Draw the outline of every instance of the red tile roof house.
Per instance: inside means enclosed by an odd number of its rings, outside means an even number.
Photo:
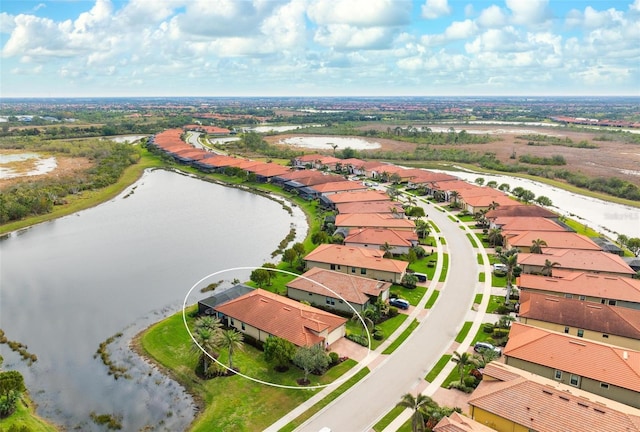
[[[548,330],[573,335],[598,342],[601,342],[638,351],[640,347],[640,310],[591,302],[574,298],[568,298],[527,291],[523,291],[520,297],[519,322]]]
[[[633,279],[626,277],[618,277],[585,272],[555,271],[553,277],[528,274],[522,274],[518,280],[518,286],[522,294],[526,291],[566,297],[609,305],[636,309],[640,309],[640,280]]]
[[[486,426],[457,412],[453,412],[449,417],[442,418],[432,429],[433,432],[495,432],[495,429]]]
[[[368,191],[347,192],[337,193],[328,197],[324,197],[321,201],[321,205],[326,208],[335,209],[337,205],[344,203],[362,202],[385,201],[390,203],[391,201],[390,197],[385,193],[377,190],[366,190]]]
[[[512,205],[502,205],[495,209],[488,212],[485,216],[488,220],[492,221],[496,218],[501,217],[542,217],[554,220],[556,223],[559,219],[559,215],[542,207],[535,205],[523,205],[515,201],[514,200]]]
[[[293,159],[293,167],[309,167],[321,170],[327,169],[332,170],[336,170],[336,164],[341,162],[342,160],[335,157],[318,154],[314,154],[310,155],[304,155]]]
[[[381,250],[381,247],[386,243],[392,246],[391,253],[395,255],[407,254],[412,247],[418,245],[419,242],[417,234],[413,231],[404,231],[388,229],[368,228],[355,228],[350,230],[344,241],[345,246],[363,247],[368,249]]]
[[[392,215],[396,217],[404,218],[405,211],[400,202],[394,201],[374,201],[372,202],[366,202],[346,203],[338,204],[336,207],[339,214],[370,214],[374,213]]]
[[[248,169],[247,171],[256,175],[256,180],[259,182],[268,182],[275,177],[287,173],[289,170],[289,168],[275,163],[264,163]]]
[[[331,345],[345,335],[347,319],[282,296],[260,289],[256,289],[249,293],[214,307],[214,309],[223,322],[241,332],[263,342],[270,336],[276,336],[287,340],[300,347],[318,345],[324,347]]]
[[[336,229],[349,230],[353,228],[368,228],[389,229],[415,232],[415,222],[412,220],[394,217],[393,215],[371,214],[355,214],[337,214],[335,224]]]
[[[499,206],[503,205],[508,206],[519,203],[517,201],[509,197],[505,194],[492,188],[478,188],[476,189],[467,189],[460,191],[458,201],[462,204],[462,208],[474,214],[482,210],[488,210],[492,206],[498,205]]]
[[[542,217],[528,217],[525,216],[521,217],[498,217],[493,219],[490,224],[490,228],[499,228],[503,230],[503,232],[510,231],[567,231],[567,229],[550,219]]]
[[[307,269],[318,267],[325,269],[332,270],[363,277],[395,283],[399,284],[406,271],[409,262],[383,258],[383,251],[356,247],[350,247],[333,244],[322,244],[304,258]]]
[[[541,274],[547,260],[559,264],[555,268],[567,270],[582,271],[614,276],[631,277],[636,273],[619,256],[602,251],[571,249],[560,249],[544,248],[542,254],[518,253],[518,264],[522,269],[523,273],[537,274]]]
[[[508,231],[503,229],[503,234],[505,241],[504,247],[507,249],[513,248],[517,248],[522,252],[529,253],[533,242],[539,239],[544,240],[546,244],[544,248],[589,250],[600,251],[601,247],[586,236],[571,232],[561,231]]]
[[[365,173],[364,164],[365,166],[366,161],[354,158],[349,158],[347,159],[343,159],[340,163],[344,169],[345,167],[348,173],[354,175],[364,175]]]
[[[459,180],[458,178],[452,175],[441,173],[433,172],[425,170],[421,170],[421,172],[407,182],[407,189],[416,189],[420,187],[425,187],[429,191],[432,184],[438,182],[443,182],[448,181]]]
[[[640,409],[640,352],[595,342],[565,334],[553,332],[515,322],[511,327],[508,342],[503,351],[506,364],[554,380]]]
[[[587,431],[608,432],[640,432],[640,410],[628,406],[557,382],[494,361],[485,367],[482,381],[472,395],[469,401],[471,417],[476,421],[491,427],[500,432],[532,431],[541,432],[583,432]]]
[[[346,181],[324,183],[322,184],[316,184],[310,187],[319,193],[317,194],[326,196],[331,195],[338,193],[360,191],[365,191],[369,188],[362,183],[363,182],[344,180]]]
[[[329,270],[318,267],[314,267],[287,284],[287,297],[300,301],[307,301],[314,306],[334,309],[338,311],[351,314],[354,310],[361,312],[379,299],[386,301],[389,297],[390,283]]]
[[[446,180],[444,181],[438,181],[430,183],[430,187],[427,189],[427,193],[437,199],[440,199],[444,201],[451,201],[451,193],[455,191],[455,192],[459,193],[464,190],[479,189],[480,187],[462,180]]]

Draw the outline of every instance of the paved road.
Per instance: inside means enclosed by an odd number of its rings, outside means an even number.
[[[410,391],[415,394],[415,387],[423,383],[423,379],[435,363],[449,347],[459,331],[472,304],[478,279],[478,267],[476,254],[463,230],[443,213],[426,204],[425,210],[441,230],[441,234],[446,238],[449,256],[449,274],[436,305],[413,333],[408,340],[363,380],[301,427],[300,431],[318,432],[322,427],[330,427],[333,432],[368,431],[377,418],[390,410],[400,399],[402,395]]]

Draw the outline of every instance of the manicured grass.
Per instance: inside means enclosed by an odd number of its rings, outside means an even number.
[[[477,261],[479,265],[483,265],[484,264],[484,260],[482,254],[478,253],[477,256]]]
[[[482,324],[471,343],[472,347],[476,342],[485,342],[492,338],[492,334],[487,333],[483,332],[482,328]]]
[[[59,430],[58,428],[39,417],[35,414],[32,402],[28,394],[23,393],[21,399],[17,403],[16,411],[10,416],[0,421],[0,431],[8,431],[13,429],[14,427],[17,432],[23,428],[28,431],[47,432],[55,432]]]
[[[444,237],[440,237],[440,241],[442,245],[446,245],[446,241]]]
[[[476,294],[474,298],[474,304],[480,304],[482,302],[483,294]]]
[[[478,248],[478,245],[476,241],[472,235],[473,234],[467,233],[466,235],[470,241],[472,245],[474,248]]]
[[[601,235],[591,228],[580,222],[569,218],[564,219],[564,223],[573,229],[576,233],[584,235],[588,237],[598,237]]]
[[[479,274],[479,282],[484,283],[485,281],[485,274],[486,273],[482,272],[480,273]]]
[[[491,295],[490,298],[487,308],[487,313],[495,313],[498,307],[504,304],[505,297],[503,296]]]
[[[473,323],[474,322],[468,321],[467,321],[463,324],[462,328],[458,334],[455,339],[456,342],[460,343],[464,342],[463,341],[466,337]]]
[[[139,337],[139,345],[143,351],[169,371],[173,378],[182,384],[200,403],[201,410],[190,431],[234,430],[239,431],[262,430],[274,422],[296,406],[313,395],[317,390],[282,389],[254,382],[236,375],[228,377],[203,380],[197,378],[194,371],[198,356],[191,349],[192,343],[183,325],[181,312],[153,325]],[[244,349],[234,354],[234,365],[238,367],[242,373],[260,380],[297,387],[296,379],[302,378],[302,372],[293,366],[286,373],[278,373],[269,365],[264,362],[261,351],[245,343]],[[354,361],[346,361],[332,368],[322,376],[310,375],[311,385],[320,385],[332,382],[356,364]],[[226,353],[221,351],[221,361],[225,361]]]
[[[425,306],[426,309],[428,309],[432,308],[436,301],[441,291],[435,290],[434,291],[427,302]]]
[[[412,432],[412,421],[410,417],[396,432]]]
[[[434,254],[427,255],[423,258],[415,262],[408,267],[415,272],[422,273],[427,275],[428,280],[433,280],[436,268],[438,256],[437,253],[432,253]]]
[[[456,222],[457,222],[457,219],[452,215],[448,215],[448,217],[451,221]]]
[[[413,331],[419,324],[415,318],[404,331],[381,353],[384,354],[390,354],[394,352],[409,336]]]
[[[439,282],[444,282],[447,276],[448,270],[448,265],[449,261],[448,254],[443,254],[443,264],[442,271],[440,275]]]
[[[400,285],[392,285],[391,291],[397,293],[402,298],[406,299],[411,305],[416,306],[425,294],[427,290],[427,287],[421,286],[417,286],[412,289],[407,288]]]
[[[474,215],[464,215],[460,216],[459,214],[458,219],[459,219],[464,222],[470,222],[475,220],[473,216]]]
[[[430,220],[429,222],[432,226],[434,230],[436,233],[440,233],[441,232],[437,225],[432,221]]]
[[[377,340],[371,337],[371,350],[375,350],[407,319],[408,315],[403,314],[399,314],[396,316],[374,326],[381,331],[384,336],[383,340]],[[355,321],[347,321],[347,334],[355,334],[360,335],[363,331],[362,325],[359,320]],[[366,339],[366,331],[364,334]]]
[[[288,432],[294,430],[318,412],[336,399],[359,381],[371,371],[366,367],[365,367],[338,387],[338,388],[325,397],[302,414],[279,430],[279,432]]]
[[[507,284],[507,280],[506,276],[497,276],[492,271],[492,286],[494,287],[498,287],[505,288]]]
[[[448,388],[449,384],[453,382],[459,382],[460,378],[457,367],[455,367],[449,374],[445,379],[441,385],[442,388]]]
[[[374,431],[378,432],[382,431],[390,425],[392,421],[396,419],[406,408],[401,406],[397,406],[392,409],[377,423],[373,427]]]
[[[425,380],[432,383],[435,379],[449,362],[452,356],[451,354],[444,354],[438,361],[425,377]]]

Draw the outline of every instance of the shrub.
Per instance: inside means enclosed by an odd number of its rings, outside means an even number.
[[[504,329],[496,328],[493,330],[492,337],[495,339],[500,339],[508,336],[509,332],[509,329]]]
[[[474,388],[473,387],[469,387],[464,384],[461,384],[458,380],[454,382],[450,383],[448,387],[450,389],[456,389],[465,392],[465,393],[469,393],[473,392]]]
[[[477,387],[478,382],[474,376],[469,375],[469,376],[464,377],[463,382],[465,387],[469,387],[473,388]]]
[[[339,354],[335,352],[331,352],[329,353],[330,363],[331,365],[335,365],[339,363],[340,359]]]
[[[390,306],[387,314],[389,319],[397,316],[399,313],[398,307]]]
[[[383,333],[380,331],[375,331],[373,335],[373,338],[376,340],[382,340],[384,337]]]
[[[485,323],[483,326],[483,332],[488,334],[492,334],[494,330],[494,325],[490,323]]]

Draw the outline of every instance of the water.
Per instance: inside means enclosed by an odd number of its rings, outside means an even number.
[[[51,171],[56,168],[57,162],[55,157],[51,157],[43,158],[39,155],[35,153],[11,153],[7,154],[0,154],[0,179],[7,179],[20,177],[41,175]],[[5,167],[1,166],[15,162],[20,162],[35,158],[34,168],[26,172],[19,172],[10,167]]]
[[[295,207],[293,217],[284,211],[281,204],[247,192],[220,186],[166,171],[154,171],[145,174],[139,182],[116,199],[94,208],[13,234],[0,241],[0,284],[1,288],[0,323],[8,338],[28,344],[28,351],[38,356],[38,361],[30,367],[5,345],[0,345],[7,369],[14,368],[22,372],[40,414],[72,430],[105,430],[89,420],[89,412],[122,415],[123,430],[184,430],[194,415],[192,402],[178,385],[164,377],[132,353],[127,346],[131,337],[150,324],[180,310],[184,297],[193,284],[206,275],[229,267],[256,266],[272,260],[271,253],[288,233],[292,223],[297,227],[297,242],[306,234],[306,222],[302,212]],[[118,332],[125,334],[108,347],[117,365],[128,367],[133,378],[113,380],[100,360],[92,358],[100,343]]]
[[[484,178],[486,183],[492,180],[497,181],[499,185],[503,183],[509,184],[511,189],[519,186],[532,191],[538,196],[547,196],[552,200],[553,204],[552,210],[570,217],[616,240],[617,234],[624,234],[630,237],[640,237],[640,209],[593,198],[567,191],[553,186],[527,179],[502,175],[494,175],[482,173],[459,171],[433,170],[431,171],[444,172],[456,176],[464,180],[472,182],[479,177]]]

